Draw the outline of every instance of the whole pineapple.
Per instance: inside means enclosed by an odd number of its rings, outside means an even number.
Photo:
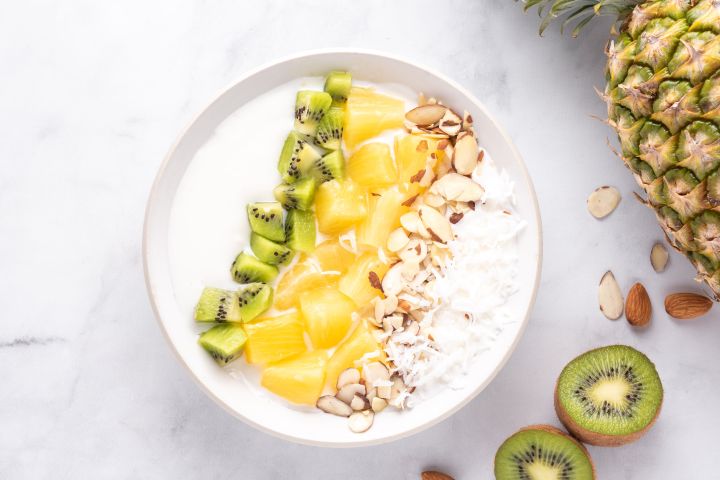
[[[525,0],[526,9],[537,5],[544,14],[540,33],[555,19],[562,18],[564,27],[574,23],[573,36],[596,15],[613,14],[618,16],[618,31],[607,45],[607,84],[603,97],[608,105],[609,124],[617,131],[623,160],[647,195],[647,204],[652,207],[671,244],[688,257],[698,270],[698,278],[705,281],[720,299],[720,0]]]

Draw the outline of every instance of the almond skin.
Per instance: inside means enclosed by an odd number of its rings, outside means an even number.
[[[426,471],[421,473],[421,480],[454,480],[453,477],[443,473],[435,471]]]
[[[625,313],[627,321],[633,326],[638,327],[644,327],[650,324],[652,308],[650,299],[646,290],[641,283],[635,283],[631,288],[627,296],[625,307]]]
[[[665,300],[665,309],[668,314],[674,318],[680,320],[688,320],[696,318],[705,314],[712,308],[713,302],[706,296],[694,293],[676,293],[667,296]]]

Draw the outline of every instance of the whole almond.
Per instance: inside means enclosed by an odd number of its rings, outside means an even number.
[[[421,480],[454,480],[453,477],[443,473],[435,471],[426,471],[421,473]]]
[[[650,322],[652,309],[650,299],[646,290],[641,283],[635,283],[631,288],[627,296],[625,307],[625,313],[627,321],[633,326],[638,327],[642,327],[647,326]]]
[[[676,293],[667,296],[665,300],[665,309],[668,314],[674,318],[681,320],[689,320],[703,315],[711,309],[713,304],[712,300],[703,295],[692,293]]]

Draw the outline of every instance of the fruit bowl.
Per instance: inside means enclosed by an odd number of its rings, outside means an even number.
[[[146,284],[153,308],[162,330],[180,361],[207,394],[230,413],[260,430],[291,441],[322,446],[345,447],[384,443],[416,433],[450,416],[480,393],[501,369],[513,351],[527,323],[539,283],[541,263],[541,224],[535,193],[523,161],[507,136],[479,101],[468,92],[444,76],[410,62],[380,53],[351,50],[335,50],[300,54],[260,68],[225,90],[201,112],[172,146],[159,170],[148,200],[144,229],[143,252]],[[347,70],[356,78],[375,83],[398,85],[443,99],[447,105],[461,105],[470,111],[479,140],[498,166],[506,171],[515,184],[516,209],[527,225],[518,237],[519,267],[517,279],[519,290],[507,304],[514,320],[504,326],[493,346],[477,357],[460,387],[443,391],[408,410],[384,413],[383,420],[365,433],[354,434],[335,418],[315,410],[285,404],[261,389],[251,371],[235,368],[222,369],[198,346],[192,311],[196,298],[188,293],[200,282],[213,283],[228,275],[224,260],[218,268],[218,259],[232,258],[242,240],[248,237],[248,225],[242,221],[244,205],[269,191],[277,181],[274,165],[260,166],[255,152],[264,151],[256,145],[237,143],[232,170],[219,168],[212,158],[224,153],[205,148],[212,137],[222,133],[222,123],[255,98],[294,79],[323,75],[333,69]],[[261,129],[278,118],[288,118],[292,105],[278,105],[278,112],[257,112],[257,121],[246,129]],[[189,170],[205,179],[179,199],[177,192]],[[185,264],[212,265],[201,279],[193,278]],[[187,239],[185,254],[178,256],[173,246],[184,232],[196,232]],[[263,146],[267,158],[275,158],[277,145]],[[248,131],[244,139],[253,141],[253,131]]]

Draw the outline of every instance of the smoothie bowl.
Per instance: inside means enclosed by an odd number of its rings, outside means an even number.
[[[145,278],[158,321],[179,358],[206,392],[232,414],[263,431],[297,442],[329,446],[357,446],[390,441],[419,431],[451,415],[481,391],[504,365],[523,331],[537,290],[541,263],[541,233],[536,198],[522,160],[502,130],[473,96],[442,76],[402,60],[371,52],[334,51],[303,54],[259,69],[225,91],[183,133],[164,161],[152,190],[147,209],[144,236]]]

